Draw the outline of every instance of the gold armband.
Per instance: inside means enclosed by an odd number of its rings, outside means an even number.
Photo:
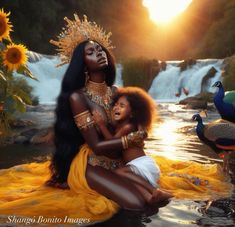
[[[124,136],[122,138],[121,136],[122,145],[124,150],[127,149],[128,149],[128,143],[127,138],[128,137]]]
[[[93,126],[94,125],[94,121],[90,112],[88,110],[86,111],[85,111],[81,113],[74,116],[74,119],[75,123],[80,130],[82,129],[86,129]]]

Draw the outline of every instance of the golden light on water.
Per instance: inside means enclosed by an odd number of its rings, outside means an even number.
[[[165,24],[171,21],[178,15],[184,11],[190,4],[193,1],[191,0],[143,0],[143,5],[148,9],[150,16],[151,20],[158,24]]]
[[[159,143],[163,145],[164,143],[164,146],[160,148],[163,153],[164,151],[164,155],[167,157],[171,158],[171,157],[177,149],[177,144],[181,138],[180,139],[180,134],[177,133],[177,129],[180,127],[180,123],[179,123],[174,120],[169,120],[169,121],[162,123],[161,123],[155,127],[154,128],[152,132],[152,133]],[[159,149],[159,144],[158,147]]]

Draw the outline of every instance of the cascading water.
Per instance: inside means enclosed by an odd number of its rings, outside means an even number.
[[[177,101],[186,98],[187,96],[182,90],[184,88],[189,92],[188,96],[190,96],[194,96],[198,94],[202,91],[212,92],[215,91],[211,87],[213,83],[221,78],[221,67],[223,63],[223,60],[211,59],[204,60],[197,60],[196,64],[192,65],[185,70],[181,72],[178,66],[179,62],[168,61],[166,70],[161,72],[155,77],[149,90],[149,94],[156,100],[165,101],[163,102],[173,101]],[[217,71],[215,75],[211,78],[208,78],[208,80],[204,81],[203,80],[208,72],[213,66]],[[176,97],[177,92],[179,97]]]
[[[155,77],[149,90],[149,94],[155,99],[159,101],[168,102],[168,101],[175,102],[186,97],[186,95],[182,92],[182,88],[186,88],[189,92],[188,96],[193,96],[201,92],[202,90],[211,92],[214,90],[210,86],[217,80],[221,79],[221,67],[224,60],[212,60],[209,59],[205,60],[197,60],[197,63],[187,68],[187,70],[181,72],[178,66],[179,62],[173,61],[168,61],[166,70],[161,72]],[[27,79],[30,85],[34,87],[34,95],[38,96],[41,104],[54,104],[60,91],[61,81],[68,65],[64,65],[59,67],[55,67],[60,63],[59,57],[38,54],[30,51],[29,54],[29,58],[28,67],[37,78],[40,81],[35,81],[31,79]],[[122,75],[122,64],[116,64],[117,75],[115,85],[119,87],[123,86]],[[215,76],[203,82],[203,79],[207,73],[213,66],[217,71]],[[179,92],[179,97],[174,96]]]
[[[38,54],[30,51],[29,54],[29,61],[27,65],[33,74],[39,81],[36,81],[31,79],[27,79],[28,83],[34,88],[33,94],[39,97],[40,104],[52,104],[56,102],[56,99],[60,91],[61,83],[64,74],[68,66],[69,65],[64,65],[59,67],[55,67],[60,63],[59,57],[55,56],[51,56]],[[116,71],[117,75],[115,85],[119,87],[123,84],[121,76],[122,68],[121,64],[117,64]]]
[[[30,69],[32,73],[38,80],[38,81],[33,80],[29,78],[27,78],[28,83],[34,88],[33,90],[33,94],[38,97],[39,97],[39,100],[40,104],[51,104],[55,103],[55,102],[60,90],[61,82],[63,76],[67,67],[68,66],[64,65],[59,67],[55,67],[60,63],[59,57],[55,56],[43,55],[30,51],[29,50],[28,56],[29,54],[29,61],[27,64],[28,68]]]

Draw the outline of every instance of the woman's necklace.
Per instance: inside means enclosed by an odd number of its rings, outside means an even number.
[[[110,87],[108,87],[105,81],[101,83],[98,83],[88,80],[85,86],[85,91],[90,99],[94,102],[103,107],[107,115],[109,122],[111,121],[111,101],[112,91]]]

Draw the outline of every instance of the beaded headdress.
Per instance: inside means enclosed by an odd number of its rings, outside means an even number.
[[[71,20],[66,17],[64,19],[67,23],[66,27],[62,29],[64,30],[57,36],[58,40],[59,41],[51,40],[49,42],[58,47],[57,51],[58,51],[61,59],[61,63],[59,66],[70,62],[73,52],[76,46],[82,42],[88,40],[92,40],[96,41],[109,50],[114,48],[111,44],[110,38],[111,34],[111,32],[107,33],[99,26],[94,22],[92,22],[88,21],[86,16],[84,14],[84,19],[80,20],[77,14],[74,14],[74,20]]]

